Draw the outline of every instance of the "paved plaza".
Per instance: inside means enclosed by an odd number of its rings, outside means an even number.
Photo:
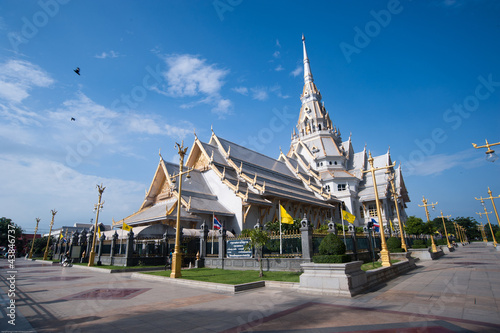
[[[267,287],[234,294],[164,282],[142,280],[129,273],[105,273],[83,267],[63,267],[35,261],[16,259],[16,326],[9,325],[6,313],[8,303],[7,260],[0,261],[0,282],[1,292],[0,331],[63,332],[316,332],[500,332],[500,253],[482,243],[472,243],[434,261],[418,261],[418,268],[383,285],[379,288],[352,298],[346,298],[303,294],[292,288]]]

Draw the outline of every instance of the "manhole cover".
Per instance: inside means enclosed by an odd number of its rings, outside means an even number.
[[[86,278],[85,276],[55,276],[51,277],[48,277],[40,279],[37,279],[37,281],[43,281],[41,282],[48,281],[70,281],[79,279]]]
[[[91,290],[79,293],[63,298],[63,299],[68,300],[93,299],[130,299],[138,295],[151,289],[151,288],[132,289],[110,288],[100,289]]]

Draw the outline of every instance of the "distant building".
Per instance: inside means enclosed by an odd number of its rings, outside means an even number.
[[[369,167],[366,148],[355,154],[350,135],[347,141],[342,140],[340,130],[334,125],[323,103],[321,94],[314,82],[303,37],[304,73],[304,88],[300,99],[302,103],[296,127],[292,132],[291,145],[287,154],[281,152],[277,160],[219,137],[213,131],[209,142],[203,142],[196,136],[184,168],[192,168],[190,182],[183,181],[181,201],[181,223],[184,228],[199,228],[204,221],[211,229],[214,215],[223,223],[226,229],[238,232],[252,227],[258,222],[263,223],[278,219],[280,203],[294,219],[300,219],[305,215],[315,227],[330,221],[341,223],[342,219],[341,210],[346,210],[356,216],[355,226],[362,226],[376,216],[375,196],[371,174],[361,172]],[[123,222],[133,227],[160,224],[175,226],[178,195],[178,180],[175,184],[171,177],[179,172],[179,165],[163,161],[160,154],[160,160],[152,182],[140,209],[135,213],[112,224],[120,228]],[[377,188],[382,206],[382,220],[384,225],[390,220],[397,223],[395,204],[399,205],[402,220],[406,219],[406,203],[410,201],[403,179],[401,168],[397,166],[395,170],[395,182],[398,199],[396,204],[389,194],[389,185],[384,170],[376,171]],[[386,154],[374,157],[374,167],[383,167],[392,163],[389,150]]]

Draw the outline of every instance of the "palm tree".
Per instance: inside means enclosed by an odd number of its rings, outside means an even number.
[[[250,239],[249,243],[245,246],[245,249],[248,250],[252,248],[255,248],[256,250],[259,263],[259,277],[263,277],[262,260],[262,249],[265,244],[269,241],[269,237],[268,233],[264,231],[259,228],[255,228],[257,229],[252,229],[249,234]]]

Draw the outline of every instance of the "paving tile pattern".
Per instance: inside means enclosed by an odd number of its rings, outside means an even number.
[[[17,331],[48,332],[245,332],[500,332],[500,254],[489,245],[472,243],[436,260],[417,262],[418,268],[363,294],[350,298],[306,295],[287,288],[262,288],[236,294],[231,294],[189,286],[132,278],[131,273],[106,274],[90,270],[67,268],[17,258],[16,297]],[[0,331],[13,329],[6,324],[5,304],[9,303],[6,294],[8,290],[5,269],[0,269]],[[5,265],[0,259],[0,267]]]

